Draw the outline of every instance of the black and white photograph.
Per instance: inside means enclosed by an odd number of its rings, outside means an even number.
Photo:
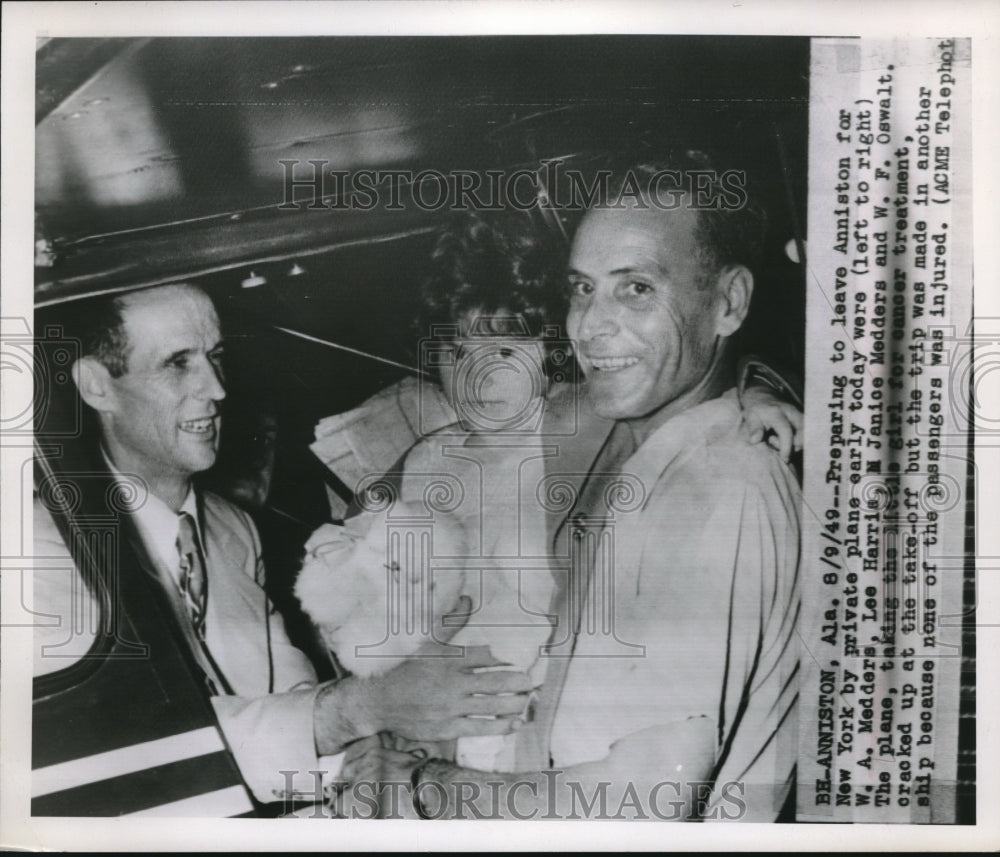
[[[996,644],[993,521],[997,323],[988,148],[996,142],[996,49],[979,51],[1000,17],[974,2],[900,26],[802,15],[748,21],[742,4],[718,6],[719,21],[682,5],[585,3],[252,3],[122,4],[5,4],[2,350],[3,845],[24,849],[220,848],[223,836],[250,848],[683,848],[997,846],[988,722],[996,697],[979,654]]]

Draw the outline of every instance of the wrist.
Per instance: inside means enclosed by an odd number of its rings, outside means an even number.
[[[349,743],[367,737],[380,731],[376,718],[371,713],[369,681],[355,676],[348,676],[343,679],[332,681],[320,686],[314,705],[314,738],[318,755],[326,755],[338,752]]]
[[[410,777],[411,799],[414,812],[420,818],[426,820],[438,819],[447,805],[444,788],[447,777],[455,766],[443,759],[432,757],[423,760],[413,767]],[[436,798],[431,800],[437,804],[428,811],[426,797],[429,791],[436,791]]]

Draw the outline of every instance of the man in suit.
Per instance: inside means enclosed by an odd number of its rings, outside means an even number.
[[[203,673],[214,710],[242,774],[258,801],[267,802],[290,797],[289,785],[313,785],[312,771],[324,768],[318,757],[334,754],[356,740],[388,729],[419,740],[445,740],[463,735],[510,731],[529,688],[527,676],[513,672],[471,675],[469,659],[417,658],[378,678],[363,680],[355,677],[319,684],[309,660],[289,640],[262,587],[264,574],[259,539],[249,515],[218,496],[193,488],[192,477],[214,465],[219,444],[223,346],[218,317],[209,298],[197,285],[177,284],[138,291],[103,300],[83,337],[83,355],[73,366],[73,377],[83,402],[97,414],[102,462],[121,487],[129,517],[136,530],[194,662]],[[36,580],[35,611],[68,618],[87,592],[74,582],[41,577]],[[47,513],[36,504],[37,531],[45,539]],[[36,657],[36,673],[67,662]],[[487,652],[473,656],[482,667],[496,663]],[[39,628],[35,652],[42,651],[48,631]],[[286,771],[300,772],[300,780],[289,779]],[[77,643],[78,654],[86,650],[85,641]],[[494,714],[497,720],[468,716]]]

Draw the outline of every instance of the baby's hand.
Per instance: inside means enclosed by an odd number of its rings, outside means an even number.
[[[742,392],[741,401],[743,412],[743,430],[746,437],[754,443],[767,439],[768,444],[779,452],[784,461],[788,461],[793,449],[797,451],[802,450],[803,416],[796,406],[784,400],[774,391],[768,387],[759,385],[750,385]]]

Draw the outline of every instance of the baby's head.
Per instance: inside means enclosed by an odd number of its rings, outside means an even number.
[[[522,429],[538,422],[548,385],[545,369],[545,355],[542,340],[530,336],[520,316],[503,314],[486,314],[471,310],[456,321],[454,336],[438,369],[442,388],[446,398],[458,416],[462,429],[479,433],[492,433]]]
[[[464,529],[455,517],[437,514],[432,520],[421,506],[397,502],[387,510],[366,512],[348,520],[342,528],[329,525],[317,531],[307,544],[307,557],[295,589],[304,609],[318,625],[325,641],[343,666],[360,676],[386,672],[436,636],[442,616],[455,608],[464,582],[464,573],[458,570],[432,571],[433,556],[463,556],[465,549]]]
[[[430,273],[423,286],[423,309],[419,323],[422,341],[429,336],[443,393],[455,411],[464,429],[480,433],[519,430],[533,424],[540,412],[553,366],[568,359],[565,346],[555,334],[566,315],[563,275],[565,250],[550,233],[536,226],[526,214],[501,212],[489,216],[481,214],[466,215],[441,234],[432,254]]]

